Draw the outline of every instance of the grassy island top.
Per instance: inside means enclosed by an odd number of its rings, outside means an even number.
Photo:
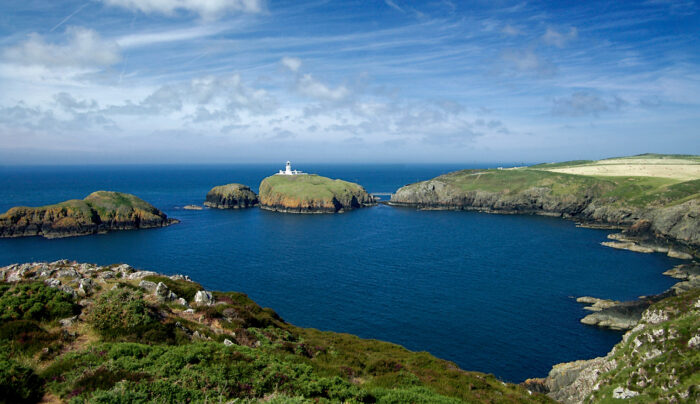
[[[554,196],[592,197],[601,198],[615,205],[624,205],[633,207],[660,206],[669,206],[700,198],[700,156],[646,154],[635,156],[593,161],[577,161],[543,164],[525,167],[483,170],[479,169],[463,170],[439,176],[434,179],[448,184],[465,192],[478,190],[508,194],[514,194],[534,188],[548,188]],[[418,184],[407,185],[407,188],[417,186]]]
[[[163,215],[159,210],[147,202],[133,195],[125,193],[108,191],[97,191],[92,193],[82,200],[75,199],[62,202],[55,204],[36,207],[26,207],[22,206],[12,208],[0,216],[0,218],[11,216],[20,213],[24,213],[48,211],[57,211],[64,210],[77,216],[91,217],[95,211],[101,220],[105,220],[120,216],[129,215],[135,211],[148,214],[157,215]]]
[[[329,178],[313,174],[305,174],[303,175],[275,175],[265,178],[260,185],[260,192],[261,196],[272,193],[282,195],[288,198],[303,200],[327,200],[344,196],[349,196],[361,194],[366,194],[364,188],[358,184],[338,179],[334,180]]]
[[[247,186],[242,184],[234,183],[223,185],[213,187],[207,194],[217,195],[225,197],[235,197],[243,195],[252,193],[252,190]]]

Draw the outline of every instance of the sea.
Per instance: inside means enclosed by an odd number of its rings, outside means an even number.
[[[583,296],[627,300],[664,291],[675,282],[661,273],[681,262],[661,254],[643,254],[603,247],[601,243],[611,231],[576,227],[574,222],[557,218],[526,215],[503,215],[456,211],[425,211],[381,205],[340,214],[326,215],[294,215],[259,210],[183,210],[184,205],[202,203],[208,190],[214,186],[234,182],[250,185],[256,191],[261,180],[281,168],[274,164],[236,165],[0,167],[0,213],[17,205],[36,206],[83,198],[97,189],[133,193],[182,222],[165,228],[111,232],[107,234],[49,240],[40,237],[0,239],[0,266],[21,262],[67,259],[100,264],[125,263],[137,268],[172,274],[186,274],[210,290],[243,291],[263,307],[270,307],[291,324],[392,342],[414,351],[424,351],[453,362],[463,369],[491,373],[505,381],[520,382],[529,377],[545,377],[553,364],[604,355],[621,339],[621,333],[583,325],[578,321],[587,313],[574,297]],[[483,165],[341,165],[303,164],[298,169],[362,184],[370,193],[391,193],[404,185],[463,168],[483,168]]]

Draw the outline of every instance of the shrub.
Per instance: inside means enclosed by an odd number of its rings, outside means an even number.
[[[164,283],[167,287],[179,297],[185,298],[189,302],[193,300],[196,293],[199,291],[205,289],[199,284],[194,282],[183,280],[174,280],[164,276],[147,276],[143,279],[145,280],[157,283],[160,282]]]
[[[74,303],[71,295],[55,288],[52,288],[40,282],[33,282],[31,283],[21,283],[13,286],[0,289],[0,307],[4,308],[0,316],[0,320],[18,320],[20,319],[41,321],[69,317],[78,313],[79,307]]]
[[[14,361],[4,357],[0,357],[0,402],[5,403],[33,403],[38,401],[43,395],[43,382],[32,369],[21,365]]]
[[[23,320],[7,321],[0,324],[0,341],[5,342],[12,353],[19,353],[32,354],[43,348],[47,348],[48,353],[55,353],[58,349],[65,338],[62,333],[50,333],[44,330],[40,325],[33,321]]]
[[[92,327],[105,338],[110,339],[123,338],[140,338],[147,333],[157,333],[161,326],[153,309],[146,304],[139,292],[124,288],[120,288],[109,291],[97,298],[87,318]]]

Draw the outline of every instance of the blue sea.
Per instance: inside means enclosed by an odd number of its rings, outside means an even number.
[[[485,214],[472,212],[428,211],[380,206],[334,215],[291,215],[254,209],[189,211],[181,208],[188,204],[201,204],[212,186],[233,182],[248,184],[256,191],[261,180],[281,168],[275,165],[233,165],[225,166],[99,166],[67,167],[0,167],[0,212],[17,205],[37,206],[85,196],[98,189],[134,193],[182,222],[166,228],[51,240],[40,238],[0,239],[0,265],[29,261],[67,259],[101,264],[122,263],[168,274],[185,273],[209,289],[243,291],[262,306],[270,307],[294,325],[341,332],[397,343],[411,350],[426,351],[466,369],[492,373],[506,381],[519,382],[527,378],[544,376],[555,363],[605,355],[622,335],[578,323],[586,313],[573,297],[587,295],[622,300],[662,292],[675,282],[661,273],[679,262],[660,254],[641,254],[602,247],[608,231],[576,228],[574,222],[548,217]],[[362,184],[370,192],[391,192],[407,184],[468,166],[428,165],[302,165],[299,169]]]

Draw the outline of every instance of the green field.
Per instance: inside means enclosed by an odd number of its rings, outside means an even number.
[[[338,179],[334,180],[329,178],[311,174],[306,175],[296,175],[292,176],[280,175],[275,175],[265,178],[260,185],[260,192],[261,198],[272,193],[301,201],[330,200],[335,197],[339,199],[346,199],[355,194],[366,192],[360,185]]]

